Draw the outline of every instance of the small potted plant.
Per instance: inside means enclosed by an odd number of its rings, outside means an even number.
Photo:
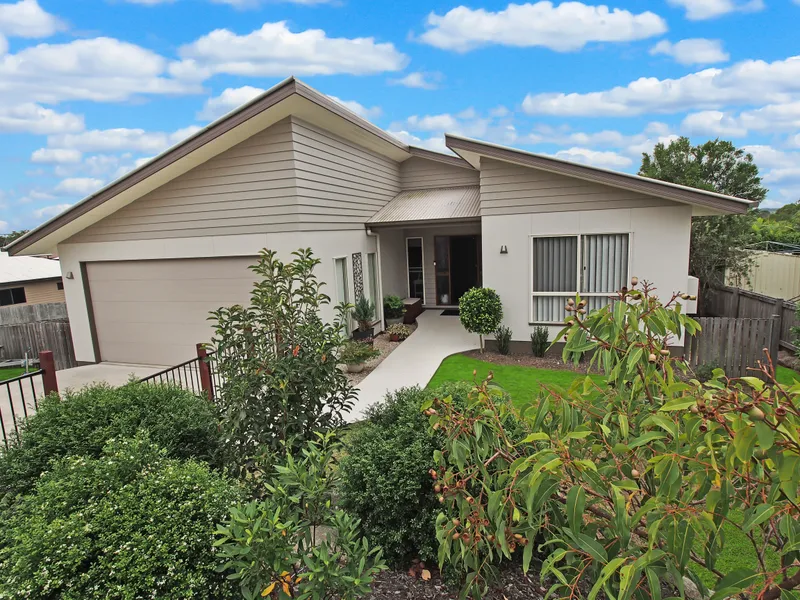
[[[374,303],[362,295],[355,305],[352,315],[353,319],[358,322],[358,330],[353,332],[353,339],[371,344],[374,336],[374,327],[375,307]]]
[[[403,299],[398,296],[392,295],[388,295],[384,297],[384,314],[387,327],[402,323],[405,307]]]
[[[359,373],[363,371],[367,361],[380,355],[380,352],[369,345],[363,342],[352,340],[345,343],[341,348],[339,356],[339,361],[345,365],[348,372],[353,373]]]
[[[408,338],[411,333],[411,329],[407,325],[401,324],[394,324],[387,327],[387,332],[390,337],[390,341],[395,342],[401,342]]]

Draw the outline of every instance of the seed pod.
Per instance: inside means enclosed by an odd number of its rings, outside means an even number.
[[[650,353],[648,357],[648,361],[651,363],[652,363],[656,362],[657,358],[657,357],[654,353]]]
[[[670,355],[670,351],[667,349],[663,349],[659,352],[664,356],[668,356]]]
[[[458,540],[460,537],[460,533],[456,532],[454,532],[452,536],[453,541],[454,540]]]
[[[634,479],[638,479],[639,478],[641,474],[640,473],[637,469],[632,469],[631,474],[631,475]]]
[[[763,411],[754,405],[748,412],[748,416],[755,421],[762,421],[765,419],[765,415]]]
[[[456,518],[455,517],[452,521],[452,524],[457,527],[458,526],[461,524],[460,520]]]
[[[681,295],[680,293],[680,298],[684,300],[688,300],[690,296],[686,293],[682,293]]]
[[[441,492],[442,491],[442,487],[438,484],[434,486],[434,490],[437,494]]]
[[[434,469],[430,469],[429,472],[430,476],[431,474],[432,479],[436,480],[438,478],[438,474],[437,473]]]
[[[571,298],[570,297],[567,301],[568,306],[573,306],[575,303],[573,299]]]
[[[635,287],[637,286],[639,281],[638,278],[639,277],[633,276],[631,279],[631,287]]]
[[[787,414],[787,410],[784,406],[780,406],[776,408],[775,413],[778,422],[782,422],[785,418]]]
[[[707,432],[708,431],[708,427],[706,422],[705,421],[699,426],[699,430],[703,433]]]
[[[439,495],[438,500],[440,504],[444,504],[445,500],[446,499],[442,496],[440,496]]]

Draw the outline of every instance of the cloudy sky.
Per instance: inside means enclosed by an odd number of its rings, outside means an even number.
[[[695,142],[717,137],[730,139],[754,154],[770,192],[766,206],[777,206],[800,199],[800,55],[797,26],[800,21],[800,0],[618,0],[608,5],[580,2],[511,4],[488,0],[471,1],[307,0],[21,0],[0,5],[0,231],[35,226],[289,75],[297,76],[408,143],[444,151],[442,133],[450,132],[633,173],[653,143],[688,134]]]

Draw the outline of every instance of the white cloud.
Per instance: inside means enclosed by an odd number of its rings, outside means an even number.
[[[800,128],[800,101],[781,104],[771,104],[755,109],[744,111],[737,115],[731,112],[713,111],[702,111],[688,114],[683,121],[681,128],[691,134],[743,137],[750,132],[794,132]]]
[[[603,168],[614,169],[624,169],[632,165],[632,159],[612,151],[598,151],[585,148],[575,147],[556,152],[554,156],[560,159]]]
[[[445,144],[444,135],[432,136],[424,139],[404,130],[389,130],[388,133],[402,142],[406,144],[431,150],[453,154]]]
[[[137,159],[132,163],[124,164],[119,167],[114,174],[113,179],[117,179],[123,176],[133,170],[139,167],[152,160],[154,157],[142,157]]]
[[[742,137],[747,134],[747,130],[737,123],[736,119],[725,114],[719,111],[702,111],[687,115],[681,123],[681,129],[690,135],[704,135],[734,137]]]
[[[42,148],[32,152],[31,161],[35,163],[52,164],[70,164],[79,163],[82,158],[82,153],[78,150],[72,149],[50,148]]]
[[[104,130],[91,130],[75,134],[54,135],[48,137],[48,146],[54,148],[66,148],[79,150],[83,152],[116,152],[128,150],[146,153],[160,153],[172,145],[179,142],[200,129],[198,126],[191,126],[171,133],[161,132],[150,132],[136,128],[119,128]]]
[[[57,194],[71,196],[85,196],[98,190],[103,186],[104,181],[100,179],[84,177],[77,177],[75,178],[68,178],[63,180],[56,185],[53,191]]]
[[[791,101],[800,90],[800,55],[769,63],[758,60],[747,60],[722,69],[710,68],[675,79],[641,78],[628,84],[607,90],[587,93],[558,93],[528,94],[523,102],[523,109],[530,114],[538,114],[584,116],[627,116],[655,112],[678,112],[689,109],[712,109],[734,104],[752,104],[756,102],[782,103]]]
[[[390,79],[389,83],[393,85],[400,85],[405,87],[429,90],[437,89],[441,78],[441,73],[412,72],[402,78],[394,79]]]
[[[56,17],[41,8],[36,0],[21,0],[11,4],[0,4],[0,33],[10,36],[33,38],[47,37],[65,28],[64,24]]]
[[[686,9],[686,18],[690,20],[704,20],[719,17],[732,12],[751,12],[761,10],[764,8],[763,0],[668,0],[668,4]]]
[[[675,43],[665,40],[658,42],[650,51],[651,55],[663,54],[670,56],[677,62],[684,65],[701,64],[712,64],[729,60],[729,54],[724,52],[722,41],[702,38],[683,39]]]
[[[450,114],[446,114],[418,116],[414,114],[406,120],[411,129],[425,131],[432,131],[451,132],[457,129],[459,125],[455,117]]]
[[[245,86],[237,88],[227,88],[218,96],[210,98],[206,101],[202,110],[197,113],[197,118],[203,120],[212,121],[253,99],[264,92],[264,89],[250,86]]]
[[[176,0],[122,0],[129,3],[149,6],[153,6],[161,4],[166,4],[174,2]]]
[[[583,151],[589,148],[598,148],[604,151],[611,149],[618,150],[617,154],[630,159],[634,158],[638,160],[643,152],[651,152],[656,144],[660,142],[667,144],[679,136],[672,133],[667,125],[657,122],[652,122],[647,125],[644,131],[634,134],[627,134],[614,130],[604,130],[596,132],[588,132],[572,131],[565,127],[554,127],[543,125],[538,126],[533,132],[524,139],[527,143],[538,144],[551,144],[559,146],[573,146]],[[612,168],[625,168],[621,160],[613,165],[613,157],[605,157],[599,155],[594,157],[595,163],[589,163],[601,166],[600,162],[605,159],[606,165]],[[578,152],[573,152],[576,158],[562,157],[568,160],[577,160],[581,158]],[[589,160],[590,156],[584,155],[584,161]]]
[[[61,204],[53,205],[40,208],[33,211],[33,216],[38,220],[49,219],[63,212],[72,206],[72,204],[64,203]]]
[[[11,228],[8,222],[6,221],[0,220],[0,232],[1,232],[5,233],[10,232]]]
[[[41,44],[25,48],[14,54],[6,54],[0,57],[0,94],[6,103],[10,101],[55,103],[67,100],[118,101],[142,94],[175,94],[196,93],[202,90],[200,85],[177,81],[163,76],[168,62],[158,54],[134,44],[106,37],[82,39],[62,44]]]
[[[637,14],[621,9],[610,9],[606,6],[591,6],[578,2],[564,2],[557,6],[547,0],[534,3],[510,4],[504,9],[496,12],[459,6],[442,15],[430,12],[426,21],[427,30],[418,37],[422,42],[444,49],[464,52],[486,45],[502,45],[518,47],[540,46],[563,52],[580,50],[589,42],[619,42],[643,39],[664,33],[667,29],[666,22],[659,16],[649,11]]]
[[[213,3],[226,4],[238,9],[256,8],[262,4],[262,0],[211,0]],[[304,5],[314,5],[331,3],[337,0],[282,0],[283,2]]]
[[[46,108],[34,103],[24,103],[13,106],[0,107],[0,133],[26,133],[42,135],[69,132],[77,132],[84,130],[84,121],[83,116],[70,113],[59,113],[51,109]]]
[[[392,43],[377,43],[374,38],[330,38],[322,29],[311,29],[295,33],[289,30],[285,21],[266,23],[259,29],[243,36],[226,29],[218,29],[179,49],[182,60],[171,64],[170,71],[176,77],[187,79],[202,80],[219,73],[257,77],[285,76],[288,72],[298,75],[324,75],[341,74],[364,75],[400,70],[407,64],[408,58],[397,50]]]
[[[358,102],[350,100],[343,100],[335,96],[330,96],[328,97],[340,104],[352,112],[365,119],[370,119],[379,117],[382,113],[381,107],[376,106],[370,107],[366,107]]]

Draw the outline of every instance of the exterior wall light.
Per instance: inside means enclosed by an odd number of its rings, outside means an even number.
[[[500,254],[508,254],[508,249],[506,245],[501,245],[500,252]]]

